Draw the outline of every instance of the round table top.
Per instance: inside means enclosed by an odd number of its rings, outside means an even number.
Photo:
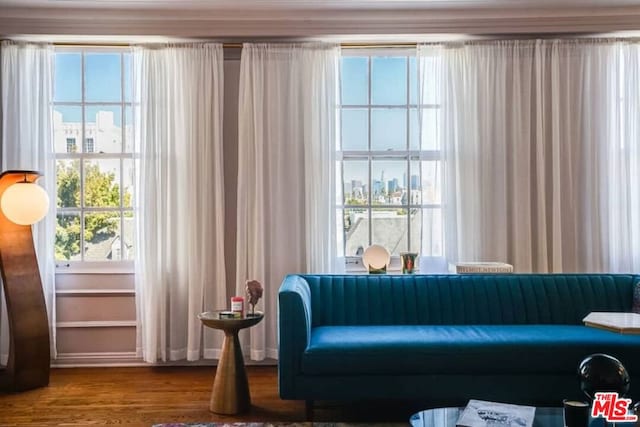
[[[219,318],[219,313],[225,310],[217,310],[215,311],[209,311],[199,314],[198,317],[205,326],[216,329],[227,330],[237,330],[253,326],[260,322],[264,317],[263,312],[257,312],[254,314],[249,313],[243,318]]]
[[[455,427],[458,419],[465,408],[454,408],[438,408],[425,410],[412,415],[410,419],[410,423],[411,427]],[[563,425],[563,408],[538,407],[536,409],[533,427],[557,427]]]

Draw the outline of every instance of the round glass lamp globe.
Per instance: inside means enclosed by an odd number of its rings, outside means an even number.
[[[382,246],[374,244],[369,247],[364,251],[362,259],[365,268],[381,269],[388,265],[390,258],[390,254],[387,249]]]
[[[35,183],[19,182],[7,188],[0,199],[0,207],[5,216],[12,222],[19,225],[30,225],[39,221],[47,214],[49,205],[49,198],[45,190]]]

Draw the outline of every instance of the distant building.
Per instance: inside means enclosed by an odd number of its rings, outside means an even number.
[[[392,254],[396,255],[407,250],[407,232],[408,220],[407,215],[401,215],[395,210],[383,210],[385,211],[374,212],[371,220],[373,221],[372,234],[372,242],[383,246]],[[353,213],[350,219],[352,225],[350,229],[346,234],[346,241],[345,256],[351,256],[357,255],[360,247],[368,247],[369,235],[369,218],[367,212]],[[412,239],[411,244],[412,250],[418,250],[420,246],[421,233],[416,231],[421,229],[422,213],[418,208],[411,216]]]
[[[85,242],[85,260],[89,261],[116,260],[134,259],[134,219],[131,217],[126,217],[122,219],[124,228],[122,235],[124,238],[124,243],[121,250],[121,236],[118,229],[115,235],[104,233],[98,233],[96,241],[92,243]],[[70,259],[80,260],[80,254]]]
[[[411,190],[415,190],[420,188],[420,179],[419,175],[411,175],[410,184],[410,188]]]
[[[398,180],[399,179],[395,178],[393,179],[388,181],[388,191],[389,193],[393,193],[397,191],[399,189]]]
[[[97,111],[93,117],[85,116],[85,140],[82,142],[82,121],[64,121],[63,116],[60,112],[54,110],[53,118],[54,122],[54,147],[56,153],[74,153],[78,152],[93,153],[121,153],[123,150],[122,145],[123,139],[122,128],[115,125],[114,114],[112,111]],[[132,126],[126,126],[125,130],[127,141],[132,141],[133,135]]]
[[[372,184],[373,195],[377,196],[378,195],[382,193],[384,189],[383,183],[381,181],[375,180],[374,180]]]

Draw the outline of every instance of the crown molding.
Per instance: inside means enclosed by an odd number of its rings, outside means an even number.
[[[216,11],[127,9],[43,8],[3,7],[0,11],[0,36],[8,37],[21,35],[156,36],[198,38],[319,38],[333,36],[427,34],[466,34],[479,35],[502,34],[597,33],[640,30],[640,6],[624,6],[612,8],[593,7],[524,9],[520,8],[491,8],[396,10],[325,10],[220,10]]]

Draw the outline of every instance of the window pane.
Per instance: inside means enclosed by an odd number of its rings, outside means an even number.
[[[116,159],[108,160],[84,160],[84,207],[116,207],[120,206],[120,160]]]
[[[421,145],[422,150],[439,150],[440,148],[439,134],[440,130],[439,122],[440,118],[440,108],[424,108],[422,114],[422,122]]]
[[[410,109],[410,149],[415,150],[436,151],[440,149],[440,108],[422,108],[422,123],[418,114],[418,110],[414,109]],[[422,132],[420,130],[422,126]]]
[[[425,57],[420,60],[420,65],[424,80],[420,88],[422,92],[420,102],[422,104],[429,104],[434,105],[439,104],[438,90],[438,79],[437,74],[439,65],[437,57]]]
[[[132,85],[133,85],[132,62],[132,55],[129,53],[124,53],[123,58],[124,88],[125,102],[132,102],[133,96]]]
[[[54,142],[54,148],[56,153],[70,153],[79,152],[82,138],[82,111],[81,107],[67,106],[55,106],[53,114]]]
[[[55,58],[55,72],[54,102],[81,102],[82,91],[81,62],[81,54],[77,53],[56,53]]]
[[[57,207],[80,207],[80,172],[79,168],[80,164],[80,160],[57,160],[57,168],[56,172],[57,180]]]
[[[409,141],[410,150],[419,150],[421,146],[421,142],[420,125],[419,119],[418,110],[412,107],[409,112],[409,119],[410,123],[409,128]]]
[[[122,149],[122,108],[119,106],[100,105],[102,106],[87,106],[85,112],[85,132],[87,138],[94,138],[95,153],[120,153]]]
[[[117,212],[85,212],[84,229],[84,237],[85,241],[84,256],[84,261],[97,261],[118,260],[122,260],[120,214]]]
[[[412,159],[410,163],[410,171],[409,188],[407,201],[413,206],[419,205],[422,203],[421,180],[420,178],[421,174],[421,164],[419,160]]]
[[[131,211],[124,211],[123,216],[123,237],[122,258],[120,259],[127,260],[131,260],[135,259],[135,249],[134,245],[135,239],[135,228],[134,213]]]
[[[407,109],[372,109],[371,140],[371,150],[375,151],[398,150],[406,150],[407,144]]]
[[[421,245],[422,216],[422,209],[418,208],[412,208],[409,210],[410,218],[410,243],[409,251],[417,252],[422,255]]]
[[[372,167],[371,187],[372,191],[372,205],[380,205],[389,204],[398,205],[407,203],[405,190],[406,188],[407,160],[372,160]]]
[[[121,101],[122,90],[121,81],[121,55],[118,53],[89,53],[85,55],[85,100],[91,102],[117,102]]]
[[[441,172],[442,174],[441,165],[441,161],[423,161],[421,170],[422,178],[421,182],[422,186],[421,191],[423,204],[441,204]]]
[[[341,71],[341,88],[342,98],[341,103],[344,105],[364,105],[368,104],[368,80],[369,76],[368,63],[368,57],[343,57]]]
[[[360,256],[364,250],[369,246],[369,222],[368,209],[364,208],[356,208],[352,209],[344,209],[344,216],[343,220],[345,240],[345,256]]]
[[[415,55],[411,57],[409,57],[409,82],[410,104],[414,105],[418,105],[418,94],[419,92],[417,62]]]
[[[421,209],[421,215],[422,217],[419,223],[422,225],[420,230],[416,229],[415,231],[421,235],[421,247],[419,250],[422,256],[431,256],[438,257],[443,256],[444,252],[443,243],[443,233],[442,214],[441,209],[437,208],[432,209]]]
[[[80,256],[80,215],[78,212],[70,213],[62,213],[58,212],[57,217],[55,247],[55,256],[56,260],[79,260]]]
[[[372,244],[377,244],[383,246],[393,255],[399,255],[399,253],[407,251],[408,242],[407,231],[408,217],[406,208],[397,208],[391,209],[372,209]]]
[[[125,109],[125,130],[124,153],[132,153],[134,150],[134,128],[132,107],[128,105]]]
[[[407,57],[374,57],[372,60],[372,104],[379,105],[405,105],[407,102]]]
[[[365,160],[347,160],[343,162],[343,184],[344,204],[349,205],[363,205],[368,204],[368,183],[369,179],[368,174],[368,162]]]
[[[360,150],[368,150],[368,137],[369,133],[368,120],[368,109],[343,109],[341,119],[342,135],[341,133],[342,148],[345,151]]]
[[[133,205],[134,185],[135,173],[134,167],[134,163],[133,159],[124,159],[123,162],[123,208],[131,208]]]
[[[344,220],[345,222],[345,214],[343,209],[337,209],[336,212],[336,218],[335,216],[337,226],[336,229],[337,257],[343,257],[346,255],[344,254],[345,240],[344,235],[346,231],[344,227],[345,225]]]

